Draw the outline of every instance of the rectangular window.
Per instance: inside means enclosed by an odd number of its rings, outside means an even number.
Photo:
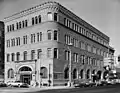
[[[35,34],[31,34],[31,43],[35,43]]]
[[[53,16],[51,12],[48,12],[48,20],[51,21],[53,20]]]
[[[41,15],[38,16],[39,22],[40,24],[41,22]]]
[[[15,54],[13,52],[11,55],[11,58],[12,56],[11,61],[13,61],[15,60]]]
[[[54,13],[54,21],[58,21],[58,14],[56,13]]]
[[[7,40],[7,47],[10,47],[10,40]]]
[[[58,58],[58,49],[56,48],[54,48],[54,58]]]
[[[12,29],[14,32],[14,24],[12,24]]]
[[[28,25],[28,21],[26,19],[25,21],[25,27],[29,26]]]
[[[78,53],[74,53],[73,56],[73,60],[74,62],[78,62]]]
[[[27,60],[27,51],[24,51],[23,54],[23,60]]]
[[[38,19],[36,15],[35,20],[35,24],[38,24]]]
[[[32,19],[32,25],[34,25],[34,16]]]
[[[7,26],[7,32],[9,32],[9,26]]]
[[[48,48],[47,51],[47,57],[50,58],[51,58],[52,51],[51,48]]]
[[[12,30],[12,26],[10,24],[10,32]]]
[[[48,30],[48,40],[51,40],[52,38],[52,36],[50,35],[52,35],[50,30],[49,32]]]
[[[40,59],[42,55],[42,50],[40,49],[37,50],[37,55],[38,57],[36,58]]]
[[[54,40],[58,40],[58,35],[57,31],[54,31]]]
[[[16,60],[19,61],[20,59],[20,53],[18,51],[16,55]]]
[[[21,22],[19,22],[19,28],[21,28]]]
[[[64,18],[64,24],[66,27],[66,18]]]
[[[31,53],[31,60],[34,60],[35,58],[35,50],[32,50]]]
[[[27,35],[25,36],[23,36],[23,44],[27,44]]]
[[[22,26],[24,29],[25,25],[24,21],[22,21],[22,22]]]
[[[10,54],[7,54],[7,62],[11,61],[10,60]]]
[[[16,40],[16,44],[17,46],[20,45],[20,37],[17,37]]]
[[[16,29],[19,29],[19,26],[17,21],[16,25]]]
[[[40,33],[37,33],[37,39],[38,43],[40,41],[42,41],[42,32],[38,32]]]
[[[85,43],[81,41],[81,45],[80,43],[81,46],[81,49],[85,50]]]

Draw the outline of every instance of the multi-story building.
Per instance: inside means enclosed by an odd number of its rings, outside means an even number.
[[[4,24],[1,20],[0,22],[0,81],[3,81],[4,79]]]
[[[43,84],[48,84],[48,81],[52,81],[49,83],[52,85],[60,84],[64,84],[69,81],[69,76],[70,78],[69,72],[71,68],[71,77],[73,82],[73,80],[84,79],[90,79],[92,78],[92,74],[98,74],[100,79],[102,76],[102,74],[104,70],[103,67],[104,64],[102,59],[108,55],[109,37],[104,34],[77,16],[69,10],[64,7],[58,3],[51,1],[49,1],[44,3],[26,10],[20,12],[8,17],[4,19],[5,25],[5,78],[5,82],[18,80],[29,83],[33,81],[41,82]],[[72,43],[72,47],[68,45]]]

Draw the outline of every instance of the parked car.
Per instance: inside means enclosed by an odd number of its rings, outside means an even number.
[[[1,84],[0,82],[0,87],[7,87],[7,84],[3,82]]]
[[[23,84],[19,86],[22,88],[29,88],[29,84],[25,83],[24,82]]]
[[[14,81],[16,82],[10,81],[6,83],[8,84],[6,85],[13,87],[19,87],[24,84],[23,82],[19,81]]]

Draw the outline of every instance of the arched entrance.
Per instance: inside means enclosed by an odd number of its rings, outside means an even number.
[[[77,77],[77,69],[74,69],[73,72],[73,79],[76,79]]]
[[[31,79],[32,81],[32,77],[31,73],[32,69],[30,67],[24,66],[25,67],[21,67],[19,70],[20,76],[20,81],[22,81],[22,82],[30,84]]]
[[[69,67],[65,68],[64,73],[64,78],[67,79],[69,78],[69,68],[67,68]]]

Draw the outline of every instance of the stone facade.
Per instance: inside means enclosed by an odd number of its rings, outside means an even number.
[[[64,7],[58,3],[51,1],[49,1],[21,12],[8,17],[4,19],[5,25],[5,78],[5,82],[12,81],[20,80],[24,82],[26,81],[29,85],[31,81],[36,81],[39,83],[46,84],[50,84],[47,82],[51,80],[50,85],[63,84],[67,83],[69,79],[68,78],[69,60],[71,59],[72,64],[72,74],[72,81],[80,79],[92,79],[92,74],[94,74],[98,73],[101,77],[103,70],[103,59],[106,55],[107,57],[109,41],[109,37],[104,34],[86,22]],[[38,49],[42,49],[41,50],[40,58],[38,58]],[[74,44],[72,45],[74,46],[69,46],[70,43]],[[17,53],[19,54],[17,59]],[[32,59],[31,56],[35,56]],[[70,57],[70,52],[71,54],[71,58]]]

